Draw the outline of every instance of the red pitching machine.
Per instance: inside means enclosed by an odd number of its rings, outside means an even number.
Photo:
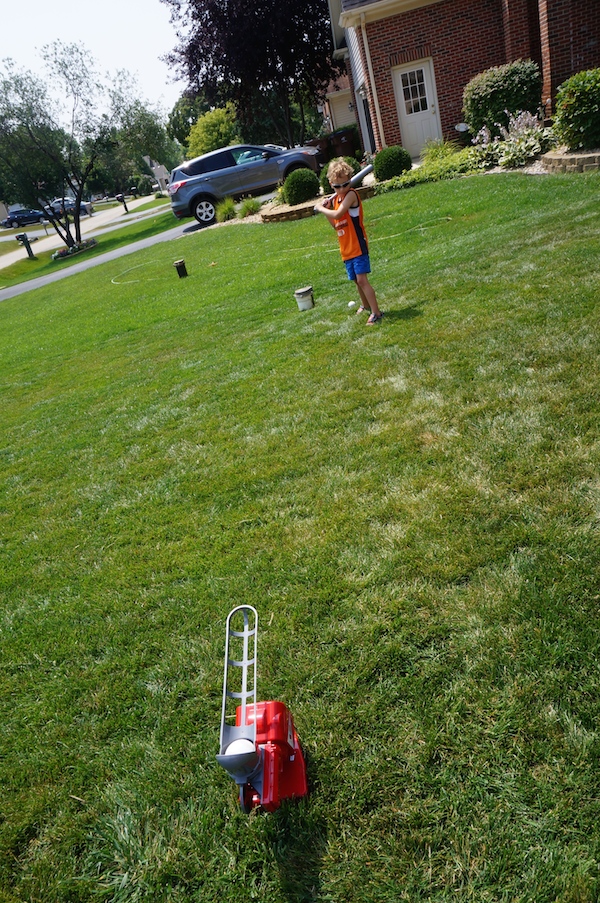
[[[259,806],[268,811],[275,811],[284,799],[304,797],[308,791],[305,762],[291,714],[283,703],[275,701],[256,702],[256,686],[258,619],[257,611],[252,606],[239,606],[231,611],[227,619],[221,726],[220,731],[220,751],[217,761],[239,786],[239,797],[242,810],[247,813]],[[235,714],[227,712],[232,700],[236,703]]]

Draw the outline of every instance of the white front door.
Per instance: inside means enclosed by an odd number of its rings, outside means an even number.
[[[433,75],[433,67],[431,59],[392,69],[394,88],[403,147],[410,153],[412,158],[417,158],[427,141],[441,139],[442,135],[441,124],[437,110],[437,100]]]

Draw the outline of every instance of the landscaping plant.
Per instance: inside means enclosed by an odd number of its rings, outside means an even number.
[[[507,110],[508,127],[496,123],[500,134],[494,138],[488,126],[484,126],[473,139],[477,158],[483,167],[498,165],[507,168],[516,168],[521,167],[552,147],[556,139],[552,129],[544,127],[536,115],[523,110],[514,115]]]
[[[231,197],[226,197],[216,205],[216,216],[217,222],[223,223],[236,218],[237,212],[235,200]]]
[[[400,175],[412,167],[412,160],[408,151],[404,148],[400,146],[392,146],[381,149],[376,155],[373,162],[375,178],[379,181],[384,181]]]
[[[302,168],[293,171],[288,175],[284,182],[282,192],[285,203],[292,206],[299,204],[312,199],[318,195],[320,186],[318,176],[312,171],[306,168]]]
[[[542,79],[538,64],[530,60],[519,60],[497,67],[493,67],[475,76],[466,86],[463,93],[463,113],[465,121],[473,135],[477,134],[485,126],[490,132],[492,138],[499,135],[501,126],[508,127],[508,116],[524,110],[537,114],[541,104]]]
[[[558,87],[554,127],[558,140],[566,145],[570,151],[600,149],[600,68],[578,72]]]

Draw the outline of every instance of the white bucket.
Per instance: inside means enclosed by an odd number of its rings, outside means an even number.
[[[306,286],[306,287],[296,290],[294,294],[298,307],[300,311],[308,310],[314,307],[314,302],[312,286]]]

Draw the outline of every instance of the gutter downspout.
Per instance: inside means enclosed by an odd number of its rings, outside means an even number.
[[[387,146],[384,134],[381,114],[376,87],[370,51],[367,36],[365,20],[365,14],[361,13],[361,30],[365,52],[375,111],[382,148]]]

